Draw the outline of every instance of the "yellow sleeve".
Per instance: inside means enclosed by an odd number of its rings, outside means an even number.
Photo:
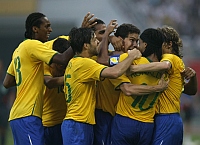
[[[45,63],[44,64],[44,75],[47,76],[53,76],[51,75],[50,66]]]

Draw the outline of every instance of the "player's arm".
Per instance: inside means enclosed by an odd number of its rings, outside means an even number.
[[[117,37],[113,35],[111,36],[109,36],[109,41],[112,45],[113,46],[115,51],[122,51],[123,46],[124,48],[123,43],[123,39],[121,37]]]
[[[153,62],[148,64],[132,65],[130,67],[130,72],[132,73],[136,72],[140,72],[155,71],[162,71],[169,70],[171,67],[171,62],[167,61],[162,61],[164,62]]]
[[[10,88],[11,87],[16,86],[16,81],[15,76],[14,69],[13,65],[14,61],[13,58],[7,70],[7,72],[3,82],[3,86],[6,88]]]
[[[137,85],[129,83],[124,83],[119,86],[119,87],[124,94],[128,96],[135,95],[137,96],[138,94],[138,96],[143,95],[145,95],[157,92],[161,92],[165,90],[168,86],[169,80],[167,81],[165,81],[164,76],[165,75],[163,75],[158,84],[154,86],[146,85]]]
[[[53,56],[49,64],[54,63],[63,64],[61,65],[67,66],[67,65],[71,58],[73,58],[74,54],[74,53],[71,47],[70,46],[67,50],[62,53],[58,53]]]
[[[7,73],[5,77],[3,82],[3,86],[6,88],[10,88],[11,87],[16,86],[16,82],[15,77]]]
[[[103,70],[102,69],[101,76],[101,77],[108,78],[116,78],[120,76],[129,68],[132,63],[134,59],[137,59],[141,57],[141,54],[139,50],[135,49],[131,50],[129,50],[128,53],[128,57],[121,62],[116,65],[115,65],[112,67],[108,67]]]
[[[106,28],[103,38],[99,45],[99,51],[98,55],[97,60],[98,63],[103,64],[107,66],[109,66],[109,60],[110,56],[109,58],[108,48],[109,40],[109,36],[114,30],[117,26],[118,25],[116,21],[118,20],[111,20],[107,27]]]
[[[44,84],[50,89],[58,87],[64,85],[64,76],[56,77],[48,76],[44,76]]]
[[[184,85],[184,89],[183,93],[187,94],[188,95],[195,95],[197,93],[197,89],[198,87],[196,74],[195,70],[191,69],[193,68],[188,67],[182,72],[182,76],[187,80],[189,80],[189,82],[188,82]]]

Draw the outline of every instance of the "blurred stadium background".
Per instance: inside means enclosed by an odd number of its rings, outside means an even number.
[[[51,33],[50,40],[60,35],[67,35],[70,29],[74,26],[79,27],[86,13],[89,12],[93,13],[97,17],[103,20],[107,25],[111,19],[117,19],[119,25],[123,23],[130,23],[134,24],[143,31],[145,29],[149,27],[155,28],[167,25],[174,27],[179,33],[183,41],[183,51],[184,57],[183,59],[186,65],[192,67],[197,72],[198,82],[200,79],[200,57],[199,59],[200,51],[200,0],[178,0],[174,1],[168,0],[105,0],[85,0],[83,1],[77,0],[14,0],[0,0],[0,60],[3,61],[4,66],[1,70],[5,73],[11,59],[12,53],[13,51],[24,38],[25,24],[25,20],[28,14],[37,11],[44,13],[49,19],[52,25],[53,32]],[[200,102],[199,93],[195,96],[191,96],[183,95],[181,99],[182,103],[182,110],[181,114],[183,117],[185,128],[184,145],[200,145]],[[7,145],[13,145],[12,135],[8,126],[7,133]],[[9,99],[8,104],[11,105],[13,99]]]

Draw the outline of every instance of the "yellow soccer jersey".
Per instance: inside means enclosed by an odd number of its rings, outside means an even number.
[[[164,54],[161,61],[170,61],[172,66],[170,70],[168,71],[169,79],[170,80],[168,86],[168,87],[161,95],[158,101],[158,103],[156,109],[156,113],[180,113],[180,98],[184,85],[184,80],[182,76],[181,77],[181,72],[183,71],[185,67],[183,61],[178,56],[171,54]]]
[[[12,61],[8,68],[7,73],[12,75],[15,76],[16,82],[17,91],[16,98],[13,105],[11,109],[9,120],[11,120],[15,119],[32,115],[35,116],[42,117],[43,103],[44,77],[43,79],[44,73],[44,69],[43,62],[47,63],[48,64],[52,58],[57,52],[52,50],[50,50],[41,42],[37,40],[32,40],[28,39],[24,41],[23,41],[14,52],[12,57]]]
[[[61,85],[60,87],[49,89],[46,87],[45,93],[44,96],[44,102],[43,109],[42,120],[43,124],[45,127],[49,127],[54,126],[58,124],[61,124],[66,114],[66,105],[65,96],[63,91],[63,87]],[[48,76],[52,76],[52,73],[49,65],[45,64],[44,65],[44,75]]]
[[[105,78],[105,79],[101,81],[97,81],[97,94],[96,107],[97,109],[101,109],[105,112],[109,112],[113,117],[115,114],[115,107],[118,101],[120,92],[119,90],[115,90],[115,89],[112,83],[111,83],[109,79]]]
[[[116,110],[116,113],[126,117],[137,120],[143,122],[153,122],[154,120],[153,118],[155,114],[155,107],[160,93],[154,93],[146,95],[140,96],[127,96],[122,92],[121,91],[120,95]],[[129,76],[128,77],[132,84],[143,85],[157,85],[158,82],[162,75],[162,73],[158,72],[142,72],[140,73],[134,73]],[[135,65],[144,64],[150,63],[148,59],[143,57],[140,57],[142,58],[133,61],[134,66]],[[117,79],[116,80],[120,79],[118,84],[115,81],[115,87],[124,79],[126,82],[127,76],[123,75]],[[124,60],[127,56],[127,54],[122,54],[120,57],[120,61]]]
[[[73,119],[74,121],[86,123],[91,124],[95,124],[94,112],[96,101],[96,81],[94,80],[100,80],[100,76],[101,72],[106,66],[99,64],[95,61],[91,59],[87,58],[78,57],[74,57],[69,62],[65,72],[65,81],[64,88],[65,96],[67,104],[67,112],[65,118],[66,119]]]

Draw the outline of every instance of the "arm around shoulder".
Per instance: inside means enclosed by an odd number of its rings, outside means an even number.
[[[161,62],[153,62],[148,64],[132,65],[131,64],[130,71],[130,72],[134,73],[135,72],[140,72],[155,71],[160,71],[169,70],[171,67],[171,63],[168,61],[165,61]]]
[[[50,89],[58,87],[64,85],[64,76],[58,77],[44,76],[44,84]]]
[[[54,55],[51,62],[50,63],[50,64],[53,63],[61,64],[67,66],[67,65],[71,58],[73,58],[74,54],[74,53],[71,47],[69,47],[66,51],[62,53],[58,53]]]

